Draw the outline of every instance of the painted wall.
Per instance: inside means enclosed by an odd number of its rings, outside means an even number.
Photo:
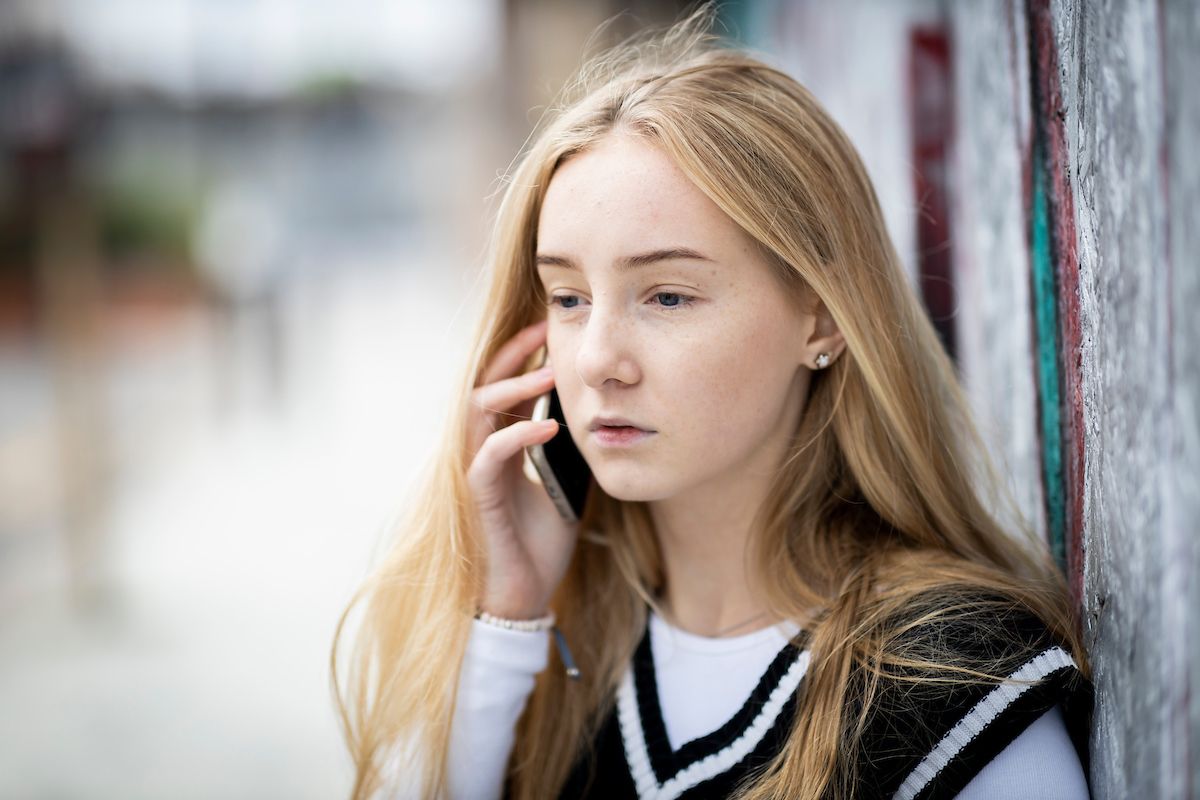
[[[1175,0],[1033,0],[983,3],[798,0],[752,4],[744,15],[746,37],[813,90],[854,139],[877,185],[889,226],[915,282],[935,263],[930,242],[919,235],[923,215],[938,214],[952,265],[956,357],[985,436],[1010,480],[1016,504],[1054,550],[1071,584],[1093,665],[1097,694],[1090,777],[1095,798],[1200,797],[1200,547],[1195,543],[1200,512],[1200,168],[1200,90],[1200,4]],[[930,163],[921,147],[932,114],[945,114],[946,159]],[[945,72],[912,67],[930,41],[945,43],[949,56]],[[944,210],[916,190],[929,171],[939,171],[950,201]],[[940,90],[948,93],[947,103],[928,105]]]
[[[1062,266],[1077,270],[1083,430],[1084,625],[1090,642],[1101,703],[1093,742],[1094,778],[1106,797],[1194,797],[1200,788],[1200,728],[1197,724],[1200,681],[1195,613],[1200,607],[1200,552],[1195,543],[1200,496],[1197,490],[1197,400],[1200,384],[1196,353],[1200,287],[1197,280],[1198,113],[1197,88],[1187,77],[1200,74],[1200,7],[1193,3],[1124,1],[1090,5],[1052,1],[1049,9],[1062,91],[1068,187],[1073,196],[1078,263]]]

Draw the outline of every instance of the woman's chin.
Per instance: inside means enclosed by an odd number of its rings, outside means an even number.
[[[662,475],[648,476],[636,471],[613,469],[594,474],[597,483],[609,497],[625,502],[646,502],[664,499],[672,494],[673,490],[662,479]]]

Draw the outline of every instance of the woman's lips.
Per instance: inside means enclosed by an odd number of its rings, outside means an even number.
[[[600,426],[590,433],[600,445],[608,447],[620,447],[634,445],[654,435],[655,432],[647,431],[631,426]]]

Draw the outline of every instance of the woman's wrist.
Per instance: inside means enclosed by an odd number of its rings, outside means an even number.
[[[545,618],[550,613],[548,600],[530,596],[525,596],[520,592],[491,592],[478,597],[475,607],[476,612],[485,612],[499,619],[518,620],[532,620]]]
[[[543,615],[521,618],[501,617],[491,613],[478,604],[473,618],[487,625],[500,628],[530,632],[538,632],[547,631],[551,633],[568,677],[576,681],[580,679],[581,673],[576,665],[565,638],[556,625],[556,620],[553,611],[546,611]]]

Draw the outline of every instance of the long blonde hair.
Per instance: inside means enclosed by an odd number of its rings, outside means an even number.
[[[952,619],[968,619],[981,630],[1014,607],[1038,616],[1087,671],[1064,579],[1036,534],[1021,519],[979,440],[953,367],[903,271],[864,167],[849,139],[802,84],[744,51],[726,47],[710,31],[714,10],[705,4],[665,31],[631,39],[589,61],[518,162],[499,206],[489,253],[490,289],[440,449],[397,529],[394,546],[342,616],[330,661],[345,733],[357,771],[352,797],[366,798],[380,785],[380,763],[397,742],[410,741],[419,755],[423,797],[443,792],[454,692],[484,567],[484,549],[466,480],[468,403],[471,391],[501,344],[544,314],[533,259],[540,206],[556,166],[616,130],[644,137],[667,153],[692,181],[759,244],[798,303],[821,299],[846,339],[846,352],[828,368],[816,373],[794,440],[753,529],[749,554],[772,614],[800,620],[808,609],[822,609],[807,631],[812,658],[800,692],[793,729],[780,755],[741,790],[745,799],[851,797],[856,779],[854,749],[881,679],[902,668],[967,682],[1003,678],[1003,663],[966,663],[935,636],[912,636]],[[582,682],[568,681],[555,652],[537,682],[517,727],[507,778],[512,796],[524,800],[555,797],[602,721],[664,581],[661,559],[647,507],[610,498],[595,485],[571,564],[551,603],[582,672]],[[338,643],[356,606],[362,610],[344,680],[339,680]],[[998,523],[1001,506],[1015,523]]]

